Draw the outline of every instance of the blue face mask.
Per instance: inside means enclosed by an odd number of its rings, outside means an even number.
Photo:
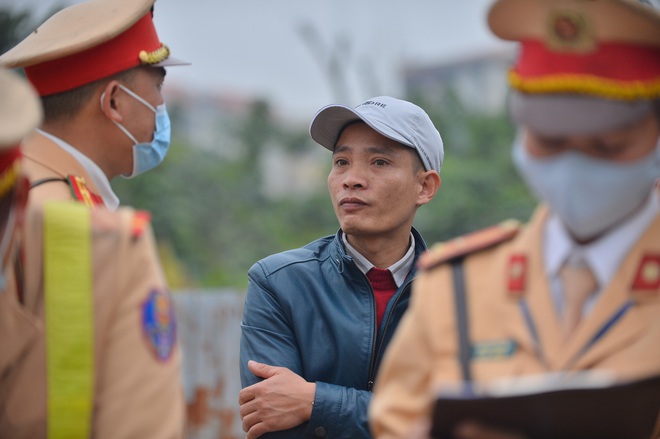
[[[630,162],[616,162],[592,157],[576,151],[567,151],[552,157],[540,158],[529,155],[519,134],[516,139],[513,150],[513,157],[515,165],[532,190],[555,212],[572,235],[579,239],[589,239],[597,236],[618,224],[642,206],[651,193],[656,179],[660,177],[660,141],[652,152],[644,158]]]
[[[149,143],[140,143],[124,126],[117,122],[113,121],[134,143],[133,150],[133,171],[129,174],[122,175],[127,178],[131,178],[143,173],[156,167],[163,161],[170,146],[171,127],[170,120],[164,103],[155,107],[123,85],[119,84],[121,89],[155,113],[156,128],[154,134],[153,140]]]

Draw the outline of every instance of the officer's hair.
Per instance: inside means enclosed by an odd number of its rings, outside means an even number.
[[[132,68],[116,74],[90,83],[71,90],[51,95],[41,97],[41,100],[44,112],[44,121],[47,123],[68,121],[78,114],[78,113],[100,87],[105,86],[109,81],[114,80],[129,84],[137,71],[137,68]]]

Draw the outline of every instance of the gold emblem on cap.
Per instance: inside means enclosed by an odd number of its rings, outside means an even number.
[[[139,56],[140,61],[144,65],[151,65],[156,64],[163,61],[168,58],[170,54],[170,50],[165,44],[161,44],[161,47],[151,52],[148,52],[144,50],[140,51]]]
[[[595,38],[586,17],[579,13],[572,11],[554,11],[549,14],[547,26],[547,41],[548,47],[558,51],[563,51],[586,52],[595,49]]]

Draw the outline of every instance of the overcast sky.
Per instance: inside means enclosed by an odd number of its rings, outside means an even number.
[[[425,65],[444,60],[453,60],[503,46],[488,30],[484,19],[490,0],[196,0],[157,0],[155,11],[155,22],[161,40],[169,46],[175,56],[191,62],[193,66],[170,68],[166,83],[199,91],[228,93],[238,96],[269,98],[279,109],[296,117],[310,119],[319,107],[341,100],[350,106],[376,94],[400,95],[399,71],[407,65]],[[0,0],[0,5],[19,9],[32,8],[39,17],[55,5],[74,4],[74,0]],[[327,61],[333,56],[340,60],[339,70],[344,77],[345,89],[339,89],[329,80]]]

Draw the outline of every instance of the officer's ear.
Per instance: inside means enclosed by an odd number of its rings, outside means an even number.
[[[119,82],[116,80],[110,80],[101,90],[100,100],[101,102],[101,108],[103,112],[109,119],[119,123],[123,122],[123,118],[120,112],[120,91]]]

